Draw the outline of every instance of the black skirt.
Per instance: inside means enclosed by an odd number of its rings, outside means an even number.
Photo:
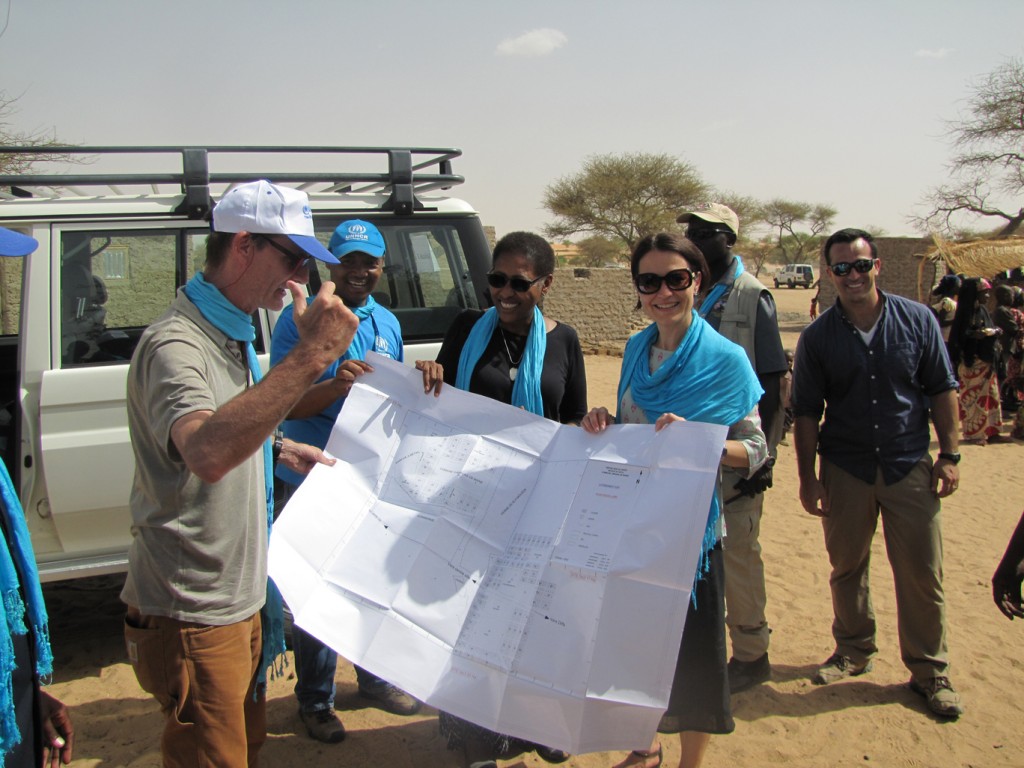
[[[724,564],[720,541],[709,553],[709,570],[695,585],[696,605],[691,604],[686,619],[666,716],[676,719],[671,732],[692,731],[715,734],[729,734],[736,728],[731,712],[727,665],[724,593]]]

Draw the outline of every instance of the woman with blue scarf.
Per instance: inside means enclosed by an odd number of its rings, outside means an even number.
[[[71,762],[73,747],[73,727],[65,704],[40,688],[40,681],[50,677],[54,665],[50,643],[48,619],[30,536],[22,507],[6,465],[0,462],[0,615],[5,631],[0,632],[0,766],[31,766],[67,764]],[[38,240],[0,226],[0,257],[28,257],[38,246]]]
[[[417,367],[438,394],[443,383],[523,408],[558,422],[578,424],[586,412],[587,393],[583,355],[576,332],[570,326],[545,318],[539,306],[552,283],[555,260],[554,253],[548,241],[533,233],[513,231],[495,245],[488,281],[493,307],[485,312],[470,309],[460,314],[446,334],[436,362],[417,361]],[[441,711],[440,726],[450,749],[462,749],[471,768],[495,767],[494,756],[510,757],[533,749],[548,762],[561,762],[569,758],[566,753],[496,733]]]
[[[700,250],[681,234],[664,233],[647,237],[638,244],[631,257],[631,275],[638,294],[638,306],[654,323],[627,341],[618,390],[616,422],[653,424],[656,432],[676,421],[690,420],[729,426],[721,463],[748,475],[763,464],[768,454],[756,409],[762,390],[743,349],[716,333],[694,310],[694,296],[711,282],[706,261]],[[680,768],[699,767],[712,733],[730,733],[734,728],[730,705],[725,634],[724,589],[719,512],[720,501],[715,494],[711,502],[690,609],[685,624],[668,708],[658,730],[664,733],[680,733]],[[649,750],[633,752],[615,768],[657,768],[662,762],[662,747],[656,738]],[[598,433],[614,422],[606,408],[593,408],[580,423],[587,432]]]

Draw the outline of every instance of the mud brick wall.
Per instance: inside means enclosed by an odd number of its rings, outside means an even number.
[[[649,324],[640,312],[633,309],[636,303],[636,294],[631,282],[629,270],[622,268],[560,268],[555,271],[552,287],[545,300],[543,310],[547,316],[572,326],[577,332],[585,353],[621,354],[628,336]]]

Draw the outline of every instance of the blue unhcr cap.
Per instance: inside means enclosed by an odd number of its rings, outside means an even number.
[[[17,257],[27,256],[38,248],[38,241],[31,237],[6,228],[0,227],[0,256]]]
[[[328,248],[333,255],[339,258],[351,252],[362,252],[380,260],[385,254],[385,243],[382,235],[376,226],[369,222],[362,220],[355,219],[345,221],[339,224],[330,238]]]

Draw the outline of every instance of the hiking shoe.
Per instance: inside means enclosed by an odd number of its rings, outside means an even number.
[[[915,692],[923,696],[929,709],[936,715],[947,718],[958,718],[964,711],[959,694],[954,690],[948,677],[942,676],[937,676],[923,681],[910,679],[910,688]]]
[[[860,665],[856,664],[850,657],[837,654],[832,654],[817,671],[812,680],[816,685],[823,685],[833,683],[848,677],[858,676],[871,671],[873,663],[869,660]]]
[[[307,712],[300,710],[299,715],[301,720],[305,726],[310,737],[318,741],[331,744],[341,742],[346,736],[345,728],[333,709],[319,709]]]
[[[729,682],[730,693],[738,693],[769,680],[771,676],[771,669],[767,651],[760,657],[751,661],[740,661],[734,657],[729,660],[727,669]]]
[[[421,702],[390,683],[385,683],[371,688],[359,688],[359,697],[375,702],[379,708],[393,714],[405,716],[416,714],[422,706]]]

